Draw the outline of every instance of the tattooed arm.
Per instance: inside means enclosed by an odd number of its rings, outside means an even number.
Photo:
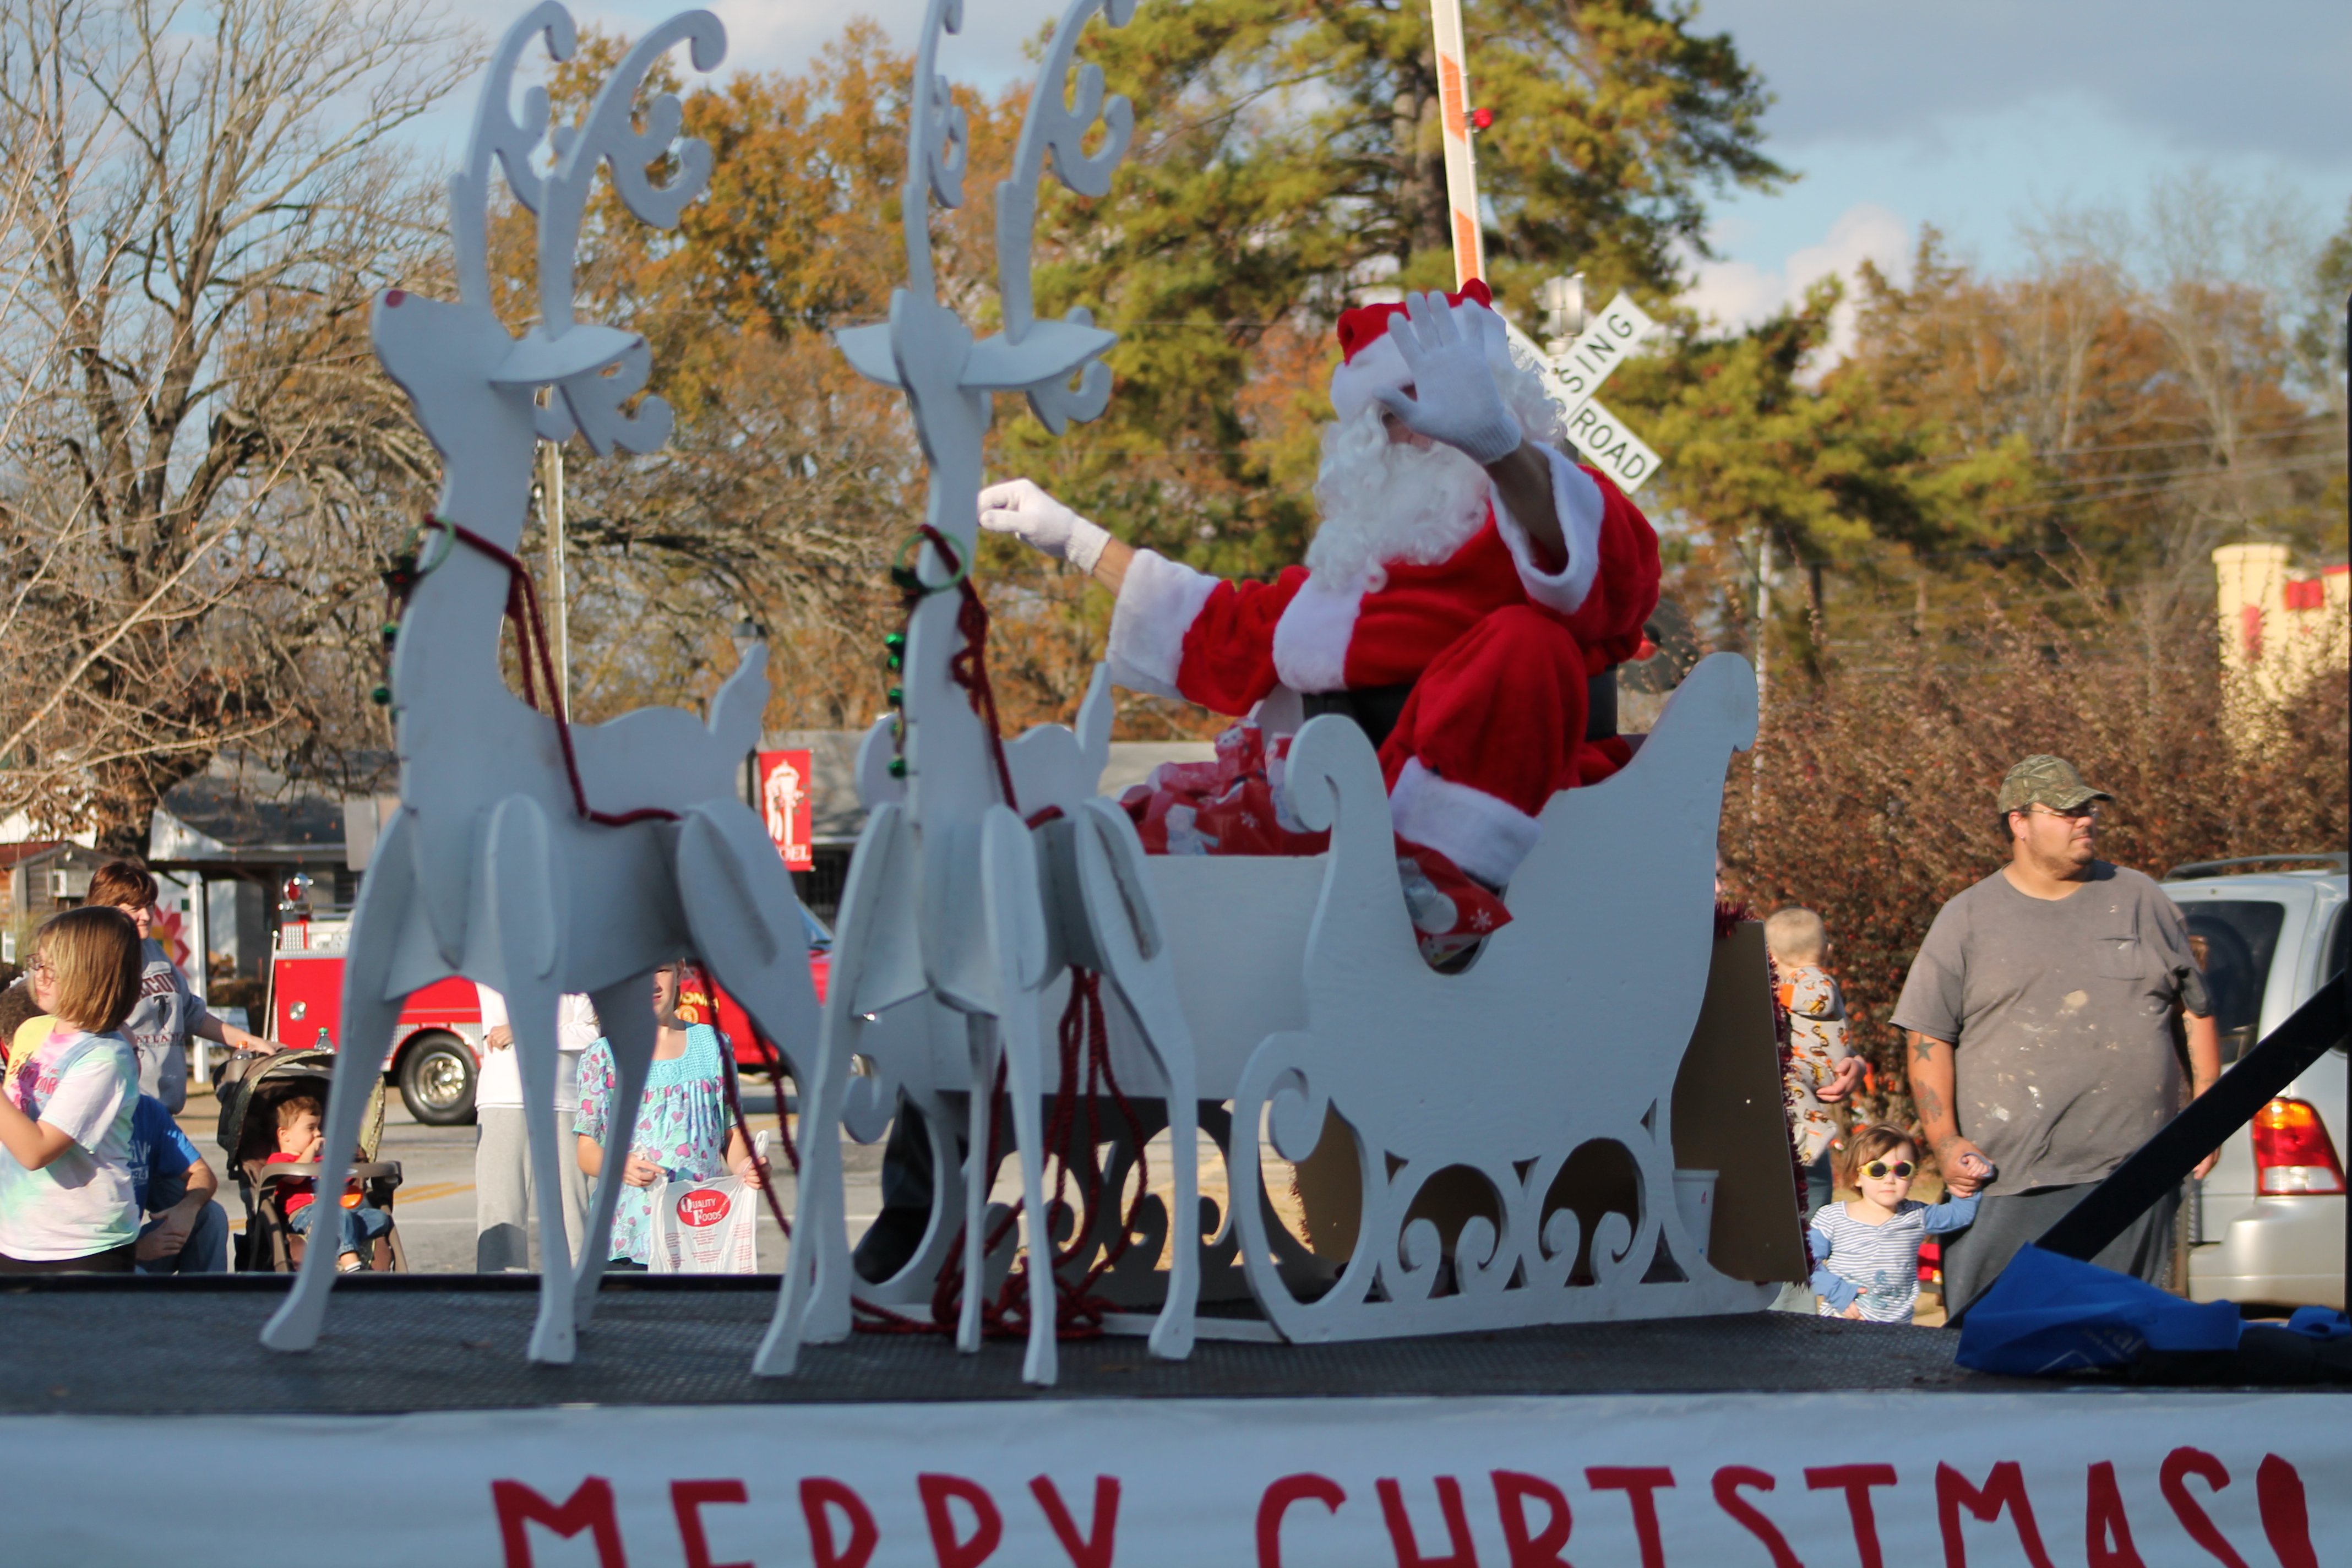
[[[1972,1153],[1984,1160],[1981,1151],[1958,1131],[1956,1110],[1954,1048],[1951,1044],[1915,1031],[1906,1032],[1911,1052],[1907,1066],[1912,1095],[1925,1138],[1936,1157],[1948,1191],[1956,1197],[1974,1194],[1982,1179],[1968,1170],[1961,1157]]]

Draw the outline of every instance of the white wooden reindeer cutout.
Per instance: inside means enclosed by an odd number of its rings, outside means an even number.
[[[877,1136],[902,1089],[927,1113],[938,1176],[929,1232],[915,1260],[869,1300],[927,1303],[963,1215],[959,1347],[976,1350],[981,1328],[992,1084],[1002,1051],[1022,1173],[1030,1295],[1024,1378],[1050,1384],[1055,1370],[1053,1240],[1041,1178],[1042,995],[1072,964],[1106,974],[1139,1027],[1141,1048],[1164,1086],[1174,1164],[1173,1269],[1149,1344],[1162,1357],[1189,1354],[1198,1280],[1192,1051],[1132,823],[1094,793],[1108,750],[1108,679],[1098,671],[1074,734],[1056,726],[1034,731],[1006,748],[1011,801],[973,698],[953,669],[969,643],[955,590],[975,551],[982,444],[994,393],[1020,391],[1053,432],[1103,412],[1111,379],[1099,356],[1116,341],[1080,309],[1060,321],[1034,315],[1028,253],[1045,157],[1067,187],[1102,195],[1132,133],[1130,105],[1106,95],[1099,68],[1083,66],[1066,102],[1077,37],[1097,13],[1124,26],[1134,0],[1073,0],[1046,50],[1009,178],[997,189],[997,247],[1004,329],[980,342],[938,295],[929,238],[929,204],[961,205],[966,128],[935,65],[941,36],[961,29],[961,0],[932,0],[917,60],[903,213],[909,282],[894,293],[888,323],[840,332],[841,348],[862,374],[905,392],[929,468],[926,540],[917,569],[923,592],[906,637],[898,773],[885,768],[894,745],[886,722],[866,739],[860,784],[871,812],[845,889],[824,1024],[804,1096],[804,1147],[831,1143],[837,1120],[863,1139]],[[803,1169],[786,1291],[755,1365],[762,1373],[791,1373],[802,1341],[835,1342],[850,1331],[853,1284],[837,1171]],[[961,1173],[944,1094],[968,1090],[969,1145]],[[1107,136],[1091,156],[1082,144],[1098,120]],[[1062,817],[1034,836],[1028,822],[1056,809]],[[852,1057],[869,1060],[874,1071],[852,1079]]]
[[[789,876],[755,815],[733,796],[741,758],[756,742],[767,694],[764,649],[754,650],[713,699],[709,724],[678,709],[651,709],[578,730],[515,699],[499,674],[499,634],[510,595],[528,604],[528,581],[511,556],[529,507],[535,440],[580,435],[595,450],[652,450],[668,437],[669,411],[656,397],[623,410],[649,374],[650,351],[637,335],[572,320],[572,255],[598,164],[639,219],[669,227],[707,181],[712,158],[703,142],[677,140],[683,114],[675,96],[656,97],[633,127],[634,100],[652,63],[682,40],[705,72],[724,56],[724,30],[709,12],[687,12],[653,29],[627,53],[576,127],[550,129],[548,95],[532,88],[517,120],[509,100],[517,61],[536,35],[560,62],[576,47],[570,14],[552,3],[537,5],[499,44],[478,106],[464,168],[451,178],[451,218],[461,298],[452,304],[387,290],[372,313],[374,347],[446,461],[445,482],[396,641],[392,676],[403,806],[376,848],[353,920],[326,1150],[348,1150],[404,996],[453,973],[491,985],[506,995],[522,1079],[545,1265],[530,1358],[567,1363],[602,1275],[624,1161],[605,1161],[577,1268],[569,1266],[557,1161],[572,1157],[571,1130],[555,1125],[556,1003],[566,991],[592,994],[620,1070],[614,1124],[633,1126],[656,1040],[646,977],[659,965],[694,952],[786,1052],[804,1056],[817,1019]],[[492,158],[518,200],[537,216],[541,322],[518,340],[495,316],[485,247]],[[291,1297],[263,1330],[265,1344],[307,1350],[320,1334],[337,1257],[323,1238],[310,1247]],[[543,176],[530,165],[543,133],[554,163]],[[657,185],[646,170],[667,157],[676,172]]]

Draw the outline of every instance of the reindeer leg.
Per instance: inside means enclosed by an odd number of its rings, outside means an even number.
[[[981,1342],[982,1300],[985,1294],[985,1216],[993,1172],[989,1160],[996,1052],[1003,1047],[996,1037],[997,1021],[982,1014],[965,1015],[971,1078],[968,1111],[961,1298],[956,1340],[958,1350],[966,1353],[977,1352]]]
[[[1169,1225],[1173,1248],[1168,1296],[1148,1342],[1152,1354],[1166,1359],[1186,1359],[1193,1344],[1202,1248],[1198,1185],[1197,1099],[1194,1048],[1158,921],[1158,914],[1134,827],[1124,813],[1104,802],[1082,804],[1075,831],[1084,910],[1097,953],[1138,1022],[1165,1081],[1175,1200]]]
[[[397,814],[375,847],[373,870],[363,883],[347,951],[341,1016],[343,1026],[327,1110],[320,1193],[340,1192],[341,1184],[322,1173],[339,1170],[349,1160],[405,997],[387,997],[385,994],[403,922],[424,918],[415,892],[409,816]],[[260,1340],[267,1348],[285,1352],[307,1351],[316,1345],[338,1262],[331,1232],[316,1232],[289,1296],[263,1328]]]
[[[530,1343],[530,1360],[544,1364],[568,1364],[573,1358],[575,1335],[571,1297],[572,1277],[562,1187],[560,1159],[571,1152],[561,1147],[554,1102],[558,1058],[556,1018],[561,994],[547,983],[512,982],[503,987],[523,1089],[527,1141],[541,1245],[542,1270],[538,1317]]]
[[[528,1150],[536,1194],[543,1256],[539,1310],[528,1353],[533,1362],[565,1365],[573,1358],[574,1321],[569,1293],[572,1276],[562,1215],[562,1197],[552,1109],[557,1057],[555,1019],[564,961],[565,930],[561,912],[568,907],[566,868],[554,849],[547,818],[536,799],[516,794],[501,800],[491,809],[481,883],[496,959],[496,987],[507,999],[524,1089]]]
[[[1033,1384],[1052,1384],[1057,1374],[1055,1246],[1043,1185],[1042,1097],[1042,1049],[1037,994],[1048,961],[1043,900],[1034,844],[1029,830],[1012,811],[997,806],[983,820],[982,851],[982,884],[1000,995],[999,1039],[1005,1059],[1026,1216],[1031,1322],[1023,1378]]]
[[[612,1231],[624,1172],[656,1041],[649,973],[592,992],[598,1018],[615,1063],[617,1082],[607,1117],[604,1155],[592,1197],[585,1237],[572,1279],[572,1317],[583,1329],[593,1316],[603,1275],[612,1252]]]
[[[819,1018],[808,969],[805,942],[790,879],[755,816],[734,802],[692,807],[678,837],[678,884],[696,892],[683,902],[698,952],[728,992],[745,1006],[754,1022],[786,1057],[785,1067],[802,1090],[802,1130],[820,1129],[803,1141],[800,1183],[819,1182],[839,1200],[839,1135],[826,1133],[830,1124],[810,1116]],[[845,1221],[836,1217],[830,1226],[830,1240],[845,1251]]]
[[[912,860],[900,805],[886,802],[876,808],[859,839],[843,891],[827,997],[811,1072],[802,1082],[800,1142],[803,1163],[797,1194],[793,1236],[776,1311],[754,1359],[756,1375],[790,1375],[802,1342],[831,1342],[849,1333],[855,1278],[847,1238],[840,1154],[843,1119],[851,1107],[850,1063],[858,1047],[865,1016],[924,987],[920,955],[910,937]]]

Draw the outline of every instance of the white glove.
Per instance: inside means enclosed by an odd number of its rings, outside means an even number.
[[[1408,293],[1405,314],[1392,318],[1389,332],[1412,373],[1415,396],[1390,388],[1374,393],[1376,399],[1412,431],[1459,449],[1484,466],[1499,460],[1516,450],[1524,439],[1521,425],[1504,399],[1488,356],[1488,338],[1501,340],[1504,331],[1500,319],[1483,307],[1468,306],[1456,313],[1441,294]]]
[[[1017,479],[984,488],[979,494],[979,522],[984,530],[1016,536],[1041,552],[1090,574],[1110,537],[1107,531],[1067,508],[1029,479]]]

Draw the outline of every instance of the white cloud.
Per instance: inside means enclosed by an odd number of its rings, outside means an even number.
[[[1907,282],[1914,239],[1911,226],[1898,215],[1875,204],[1861,203],[1839,215],[1823,241],[1790,252],[1777,270],[1768,270],[1749,260],[1729,259],[1698,264],[1695,282],[1683,300],[1718,327],[1735,329],[1754,325],[1801,300],[1808,288],[1832,274],[1851,281],[1866,260],[1899,281]],[[1833,317],[1832,339],[1822,360],[1832,364],[1852,345],[1854,330],[1854,310],[1850,291]]]

